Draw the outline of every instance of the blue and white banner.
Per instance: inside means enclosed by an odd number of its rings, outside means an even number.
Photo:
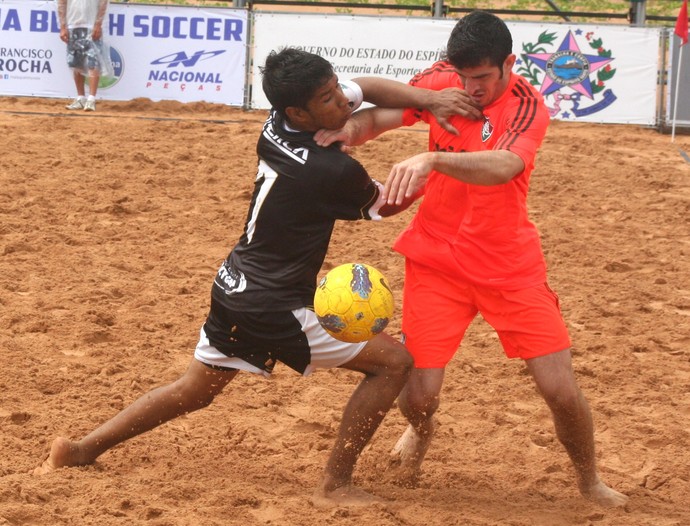
[[[244,102],[247,47],[247,15],[246,10],[178,7],[126,4],[111,4],[104,25],[104,38],[110,46],[115,75],[99,82],[98,98],[113,100],[128,100],[143,97],[153,100],[202,101],[241,106]],[[66,62],[66,46],[60,39],[55,1],[0,0],[0,95],[26,95],[69,98],[75,95],[73,75]]]
[[[661,28],[508,22],[513,38],[513,51],[518,58],[514,70],[527,78],[543,94],[553,119],[605,123],[655,124],[657,116],[657,73],[659,69],[659,41]],[[259,69],[269,52],[287,46],[300,47],[330,60],[340,78],[349,79],[359,76],[380,76],[404,82],[442,57],[448,37],[456,20],[338,15],[311,15],[284,13],[255,13],[254,18],[254,58],[251,74],[253,86],[261,86]],[[254,88],[250,105],[256,108],[267,108],[269,103],[261,91]]]
[[[99,82],[99,99],[126,100],[143,97],[154,100],[203,101],[265,109],[270,105],[261,90],[259,69],[270,51],[293,45],[321,55],[333,63],[336,73],[345,80],[360,76],[380,76],[405,82],[441,57],[455,20],[443,19],[387,17],[294,13],[254,13],[252,36],[248,28],[248,13],[243,9],[176,7],[133,4],[110,4],[104,35],[110,46],[115,75]],[[553,119],[606,123],[656,124],[658,116],[658,73],[663,52],[660,47],[661,28],[642,28],[617,25],[553,24],[509,22],[517,58],[515,69],[543,93]],[[75,92],[72,74],[66,63],[66,46],[60,39],[54,0],[0,0],[0,95],[71,97]],[[247,67],[248,42],[253,42],[251,67]]]

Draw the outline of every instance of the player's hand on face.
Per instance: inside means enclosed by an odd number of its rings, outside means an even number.
[[[466,91],[458,88],[448,88],[435,92],[434,100],[428,109],[434,116],[439,124],[446,130],[457,135],[457,130],[449,123],[449,118],[455,115],[459,115],[471,120],[479,120],[483,118],[481,109],[476,106]]]
[[[401,205],[404,200],[416,195],[424,188],[429,174],[433,168],[431,154],[426,152],[414,156],[399,163],[394,165],[386,181],[383,193],[384,197],[389,205]]]

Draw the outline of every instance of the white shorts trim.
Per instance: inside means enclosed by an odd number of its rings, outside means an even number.
[[[310,362],[302,375],[309,376],[315,369],[340,367],[355,358],[367,344],[367,342],[353,343],[342,342],[334,338],[321,327],[315,314],[312,310],[305,308],[292,310],[292,313],[300,324],[303,332],[306,335],[310,350]],[[229,357],[221,352],[210,343],[202,326],[199,339],[195,349],[194,355],[196,359],[207,365],[236,369],[269,377],[269,373],[237,357]]]
[[[261,374],[269,378],[270,374],[239,358],[226,356],[210,343],[202,326],[199,339],[195,349],[194,356],[198,361],[208,365],[221,367],[241,370],[257,374]]]

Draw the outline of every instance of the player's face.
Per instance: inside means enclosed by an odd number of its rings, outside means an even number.
[[[481,107],[485,107],[489,105],[499,98],[505,91],[510,80],[510,75],[515,59],[515,55],[510,55],[500,68],[490,64],[488,62],[476,67],[459,69],[457,71],[464,85],[466,91],[475,103]]]
[[[313,97],[307,104],[305,119],[306,131],[316,131],[320,129],[336,130],[342,128],[350,117],[352,113],[348,98],[344,95],[342,90],[339,85],[337,76],[333,75],[322,87],[318,89]]]

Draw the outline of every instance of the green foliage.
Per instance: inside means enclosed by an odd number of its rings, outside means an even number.
[[[631,4],[630,0],[555,0],[551,1],[562,11],[573,12],[615,13],[622,14],[628,13]],[[682,0],[646,0],[646,11],[647,15],[677,17]],[[533,10],[546,11],[553,9],[546,0],[508,0],[500,8],[519,10]],[[450,5],[456,7],[475,7],[488,9],[498,7],[497,2],[488,0],[475,0],[471,1],[459,0],[445,0]]]
[[[523,64],[518,68],[517,72],[523,76],[533,85],[539,85],[539,74],[541,70],[528,58],[527,54],[541,53],[545,53],[549,50],[544,46],[547,44],[552,44],[557,37],[556,33],[551,33],[544,31],[539,36],[537,42],[533,43],[523,43],[523,52],[520,56],[522,60]]]

